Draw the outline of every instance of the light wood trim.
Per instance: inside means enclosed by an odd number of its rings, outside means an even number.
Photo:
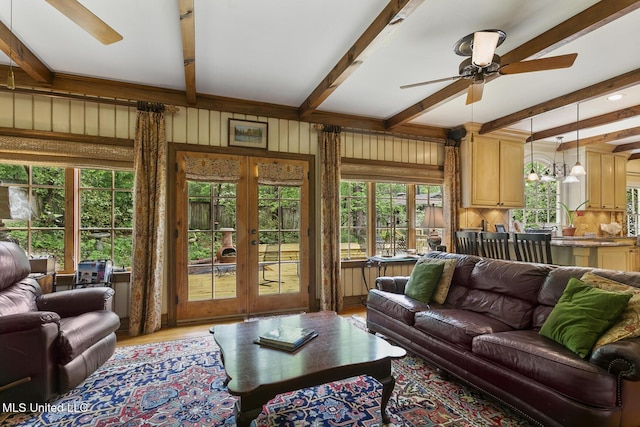
[[[577,129],[584,129],[604,125],[640,115],[640,105],[626,108],[597,116],[581,120],[577,122]],[[548,129],[533,133],[532,137],[527,137],[526,142],[541,140],[546,138],[571,132],[576,130],[576,122],[571,123]]]
[[[380,44],[393,33],[401,21],[392,21],[401,12],[406,16],[410,15],[424,0],[392,0],[387,5],[352,46],[347,51],[338,62],[311,93],[299,108],[300,118],[304,119],[308,118],[312,112],[338,88],[363,62],[370,51]]]
[[[180,16],[180,21],[183,55],[184,65],[186,96],[187,102],[192,105],[196,103],[195,47],[194,0],[178,0]]]
[[[501,56],[502,63],[507,64],[531,58],[536,58],[550,51],[558,48],[598,28],[639,8],[640,0],[627,0],[614,2],[599,2],[522,45]],[[392,129],[416,117],[442,103],[461,94],[467,87],[470,82],[458,80],[454,83],[433,94],[421,101],[395,115],[386,121],[388,129]],[[535,113],[506,124],[489,128],[482,127],[479,133],[487,133],[498,128],[505,127],[510,124],[540,113]],[[498,76],[487,79],[489,81]]]
[[[13,33],[0,21],[0,50],[10,57],[15,63],[19,67],[31,77],[38,82],[48,84],[52,83],[54,75],[51,70],[49,70],[45,64],[41,62],[33,52]]]

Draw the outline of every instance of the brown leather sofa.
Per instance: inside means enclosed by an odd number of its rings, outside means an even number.
[[[0,403],[12,402],[25,403],[42,403],[70,390],[78,385],[113,355],[116,341],[115,332],[120,326],[119,316],[112,311],[112,299],[114,292],[111,288],[99,287],[62,291],[44,295],[36,281],[29,278],[30,265],[26,254],[18,245],[8,242],[0,242]]]
[[[575,267],[564,267],[489,259],[474,256],[433,252],[424,256],[435,258],[458,258],[447,300],[443,305],[421,303],[403,294],[408,277],[378,277],[375,288],[369,291],[367,303],[367,325],[370,331],[378,332],[420,356],[434,366],[456,377],[515,410],[535,424],[546,426],[640,426],[640,338],[625,339],[599,347],[586,359],[581,358],[560,344],[539,334],[539,329],[562,294],[570,277],[580,278],[587,271],[640,288],[640,274]]]

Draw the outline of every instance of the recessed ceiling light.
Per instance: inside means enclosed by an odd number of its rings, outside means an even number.
[[[624,94],[616,94],[609,96],[607,99],[610,101],[616,101],[622,99],[624,96]]]

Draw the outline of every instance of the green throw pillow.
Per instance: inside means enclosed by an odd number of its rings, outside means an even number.
[[[424,303],[429,303],[431,300],[438,284],[444,268],[444,260],[440,263],[422,263],[415,266],[408,281],[405,286],[405,295]]]
[[[575,278],[571,278],[568,283],[562,295],[539,331],[540,334],[562,344],[582,358],[587,358],[596,340],[611,326],[626,307],[631,295],[630,293],[612,292],[593,287]]]

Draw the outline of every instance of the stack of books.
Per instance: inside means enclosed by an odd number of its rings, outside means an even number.
[[[307,328],[293,327],[284,325],[280,325],[279,327],[261,335],[257,338],[255,342],[262,345],[282,350],[293,351],[297,349],[318,335],[314,329]]]

